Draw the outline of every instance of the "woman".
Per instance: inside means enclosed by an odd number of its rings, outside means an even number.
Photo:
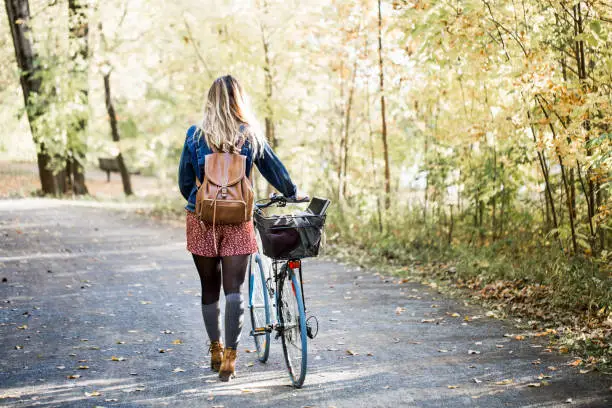
[[[207,333],[210,339],[211,369],[219,372],[219,379],[227,381],[235,375],[236,352],[243,323],[244,306],[241,291],[248,265],[249,256],[257,251],[257,247],[253,222],[213,226],[199,221],[194,212],[197,192],[196,179],[203,180],[205,156],[215,151],[237,153],[246,156],[246,176],[250,174],[253,162],[267,181],[286,197],[296,197],[297,190],[286,169],[274,153],[262,135],[253,116],[245,93],[235,78],[228,75],[216,79],[209,90],[201,127],[193,126],[188,129],[179,167],[179,186],[182,194],[188,202],[186,220],[187,251],[191,252],[201,281],[202,293],[202,312]],[[219,300],[221,285],[225,295],[225,349],[221,341],[221,326]]]

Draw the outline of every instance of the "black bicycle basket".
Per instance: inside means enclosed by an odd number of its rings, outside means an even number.
[[[274,259],[299,259],[318,256],[325,220],[325,214],[321,215],[315,215],[307,212],[303,212],[287,215],[266,215],[263,210],[257,210],[254,215],[254,223],[260,235],[264,255]]]

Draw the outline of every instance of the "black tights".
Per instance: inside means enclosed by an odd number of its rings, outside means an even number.
[[[241,288],[246,276],[246,272],[250,255],[240,255],[214,258],[195,255],[192,254],[201,282],[202,304],[212,304],[219,300],[221,285],[222,284],[225,295],[232,293],[241,293]]]

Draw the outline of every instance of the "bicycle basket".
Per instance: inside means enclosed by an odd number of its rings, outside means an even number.
[[[264,255],[276,259],[300,259],[308,257],[315,257],[318,255],[321,242],[321,238],[325,221],[325,215],[315,215],[304,212],[288,215],[267,215],[261,210],[257,210],[254,216],[254,223],[260,235],[262,244],[262,248]]]

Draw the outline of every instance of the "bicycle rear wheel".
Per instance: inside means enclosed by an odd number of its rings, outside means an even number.
[[[305,379],[307,368],[307,338],[306,319],[299,277],[286,263],[283,267],[279,284],[278,304],[279,314],[279,320],[282,326],[282,343],[285,360],[293,386],[299,389],[303,384]]]
[[[268,291],[266,284],[266,276],[264,263],[259,253],[251,255],[249,269],[249,308],[251,319],[252,329],[252,333],[258,357],[260,361],[265,363],[268,359],[270,346],[270,332],[266,330],[271,323],[270,302]]]

